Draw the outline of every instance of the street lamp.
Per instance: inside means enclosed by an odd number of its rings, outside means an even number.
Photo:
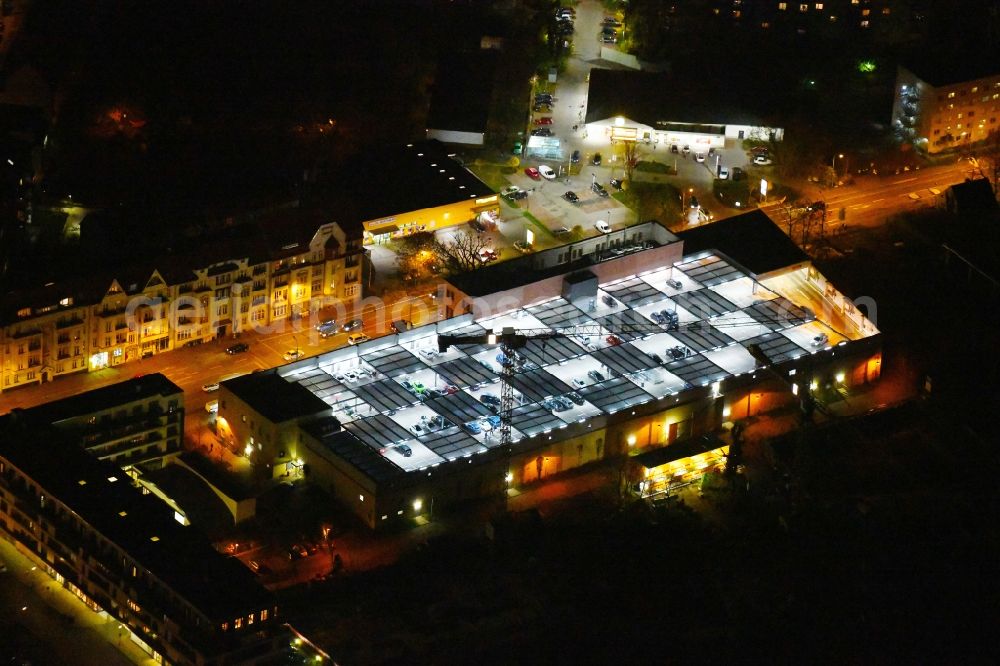
[[[833,169],[835,177],[837,177],[836,164],[836,160],[845,158],[845,154],[837,154],[832,158],[831,168]]]

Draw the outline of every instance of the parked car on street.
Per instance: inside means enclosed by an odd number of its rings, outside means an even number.
[[[556,174],[554,170],[550,167],[546,165],[538,165],[538,173],[544,178],[549,180],[553,180],[556,178]]]
[[[249,344],[241,342],[232,345],[225,350],[227,354],[233,355],[245,352],[249,350]]]
[[[548,137],[552,136],[552,130],[546,127],[531,129],[531,136],[537,136]]]
[[[366,334],[362,333],[356,333],[348,336],[348,345],[357,345],[369,340],[369,338]]]
[[[598,182],[594,182],[592,185],[592,191],[597,194],[601,197],[607,197],[610,195],[605,188]]]
[[[299,349],[294,349],[286,351],[283,355],[283,359],[286,361],[293,361],[305,356],[305,352]]]
[[[592,164],[595,166],[600,166],[602,162],[602,157],[600,153],[595,153],[592,159]]]
[[[552,117],[539,117],[534,120],[534,124],[539,126],[544,125],[552,125],[553,121]]]
[[[354,319],[345,323],[342,328],[342,332],[348,332],[356,330],[362,327],[363,323],[361,319]]]
[[[599,220],[595,223],[595,227],[601,232],[607,234],[611,233],[612,230],[609,224],[604,220]]]
[[[563,198],[572,203],[577,203],[579,200],[579,196],[575,194],[575,193],[571,191],[567,191],[563,196]]]
[[[527,167],[524,171],[525,175],[532,179],[536,180],[540,180],[540,174],[538,169],[534,167]]]

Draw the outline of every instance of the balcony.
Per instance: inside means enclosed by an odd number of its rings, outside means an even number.
[[[37,328],[33,328],[31,329],[22,329],[14,332],[11,337],[15,339],[19,339],[27,337],[36,335],[40,335],[41,330]]]
[[[126,312],[126,306],[124,303],[117,307],[106,307],[96,312],[96,316],[100,318],[107,318],[117,316]]]
[[[57,321],[55,325],[57,329],[62,329],[69,328],[75,326],[82,325],[84,322],[83,318],[79,316],[70,317],[72,318]]]

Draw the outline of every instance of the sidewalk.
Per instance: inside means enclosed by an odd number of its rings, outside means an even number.
[[[16,599],[15,607],[0,609],[0,614],[29,633],[44,638],[35,645],[51,663],[73,664],[77,666],[115,666],[119,664],[138,664],[142,666],[155,666],[157,662],[128,638],[128,631],[106,613],[93,611],[71,592],[51,578],[4,535],[0,539],[0,561],[6,563],[8,571],[0,574],[0,590],[4,599]]]

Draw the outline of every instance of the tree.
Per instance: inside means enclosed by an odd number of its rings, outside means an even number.
[[[623,147],[623,157],[624,175],[626,180],[631,181],[638,159],[637,142],[633,141],[625,141]]]
[[[426,277],[432,264],[437,256],[437,240],[432,232],[420,232],[402,238],[398,243],[398,248],[396,254],[396,261],[402,274],[417,278]]]
[[[454,234],[451,241],[435,243],[434,252],[442,266],[450,273],[460,273],[473,270],[481,266],[482,262],[480,251],[488,245],[481,235],[464,230]]]

